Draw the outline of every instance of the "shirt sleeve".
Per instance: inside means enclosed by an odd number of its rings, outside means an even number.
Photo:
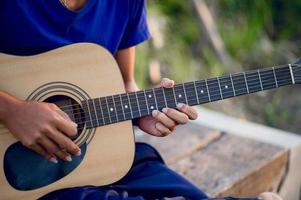
[[[144,0],[136,0],[135,2],[131,2],[132,6],[132,8],[130,12],[130,17],[124,33],[123,35],[120,43],[118,49],[123,49],[128,48],[132,46],[134,46],[150,38],[150,35],[147,23],[146,8],[146,1]]]

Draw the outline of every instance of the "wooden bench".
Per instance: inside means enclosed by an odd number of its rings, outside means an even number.
[[[292,194],[285,188],[289,173],[289,165],[291,158],[291,150],[285,146],[272,144],[255,139],[239,136],[237,133],[225,132],[205,126],[200,123],[191,123],[187,125],[178,127],[176,131],[168,137],[162,138],[152,137],[137,130],[137,135],[136,140],[146,142],[156,147],[170,167],[184,176],[211,196],[229,196],[254,197],[265,191],[269,191],[282,192],[286,200],[298,200],[298,194]]]

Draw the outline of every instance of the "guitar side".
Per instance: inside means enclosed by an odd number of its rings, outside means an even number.
[[[51,95],[65,95],[73,98],[79,95],[77,90],[83,91],[83,93],[91,98],[116,94],[124,92],[123,82],[117,64],[111,55],[103,48],[93,44],[80,43],[64,47],[35,56],[18,57],[16,56],[0,55],[0,89],[9,93],[21,99],[26,99],[30,96],[39,98],[39,100],[43,100],[47,98]],[[1,199],[35,199],[57,189],[86,185],[104,185],[112,183],[123,177],[128,171],[132,164],[134,156],[134,137],[131,122],[127,121],[100,127],[92,130],[94,132],[89,132],[89,142],[85,156],[80,164],[69,174],[65,177],[47,186],[32,190],[26,191],[17,190],[8,183],[3,168],[0,169],[0,187]],[[1,123],[0,126],[0,162],[2,167],[5,154],[8,147],[17,141]],[[51,92],[42,94],[43,89],[37,90],[42,86],[51,88]],[[58,89],[52,89],[57,86],[62,86]]]

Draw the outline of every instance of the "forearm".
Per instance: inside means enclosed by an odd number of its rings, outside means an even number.
[[[10,108],[12,105],[13,104],[18,102],[18,99],[15,97],[14,97],[3,91],[0,91],[0,122],[3,122],[6,118],[8,115]]]
[[[118,64],[124,81],[125,85],[130,82],[135,82],[134,74],[135,60],[135,47],[131,47],[126,49],[120,50],[116,53],[115,58]]]

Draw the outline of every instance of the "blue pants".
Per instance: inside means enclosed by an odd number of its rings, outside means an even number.
[[[166,197],[185,197],[180,199],[203,200],[208,199],[207,195],[195,186],[178,174],[167,167],[159,154],[154,148],[147,144],[143,143],[136,143],[136,150],[135,159],[132,167],[127,175],[119,181],[110,185],[98,187],[96,186],[86,186],[59,190],[48,194],[41,198],[43,200],[66,200],[70,199],[75,200],[137,200],[162,199]],[[236,199],[229,197],[224,200]],[[248,200],[254,200],[253,198]]]
[[[123,199],[130,200],[159,199],[166,197],[170,197],[183,196],[192,199],[203,199],[207,197],[203,192],[190,183],[185,179],[167,167],[158,152],[152,147],[144,143],[136,143],[136,152],[134,162],[132,167],[127,175],[119,181],[111,185],[99,187],[93,186],[88,186],[59,190],[51,193],[43,197],[43,200],[55,199],[92,200],[107,200],[105,199],[119,200]]]

